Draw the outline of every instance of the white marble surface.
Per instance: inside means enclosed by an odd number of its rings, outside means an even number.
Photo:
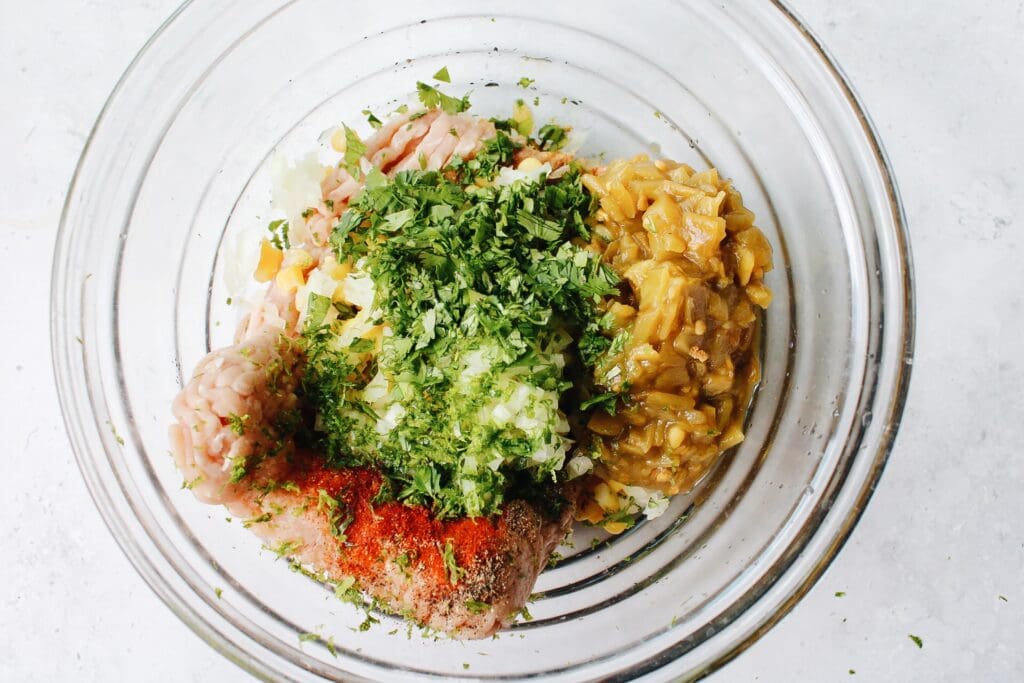
[[[1024,681],[1024,468],[1018,449],[1024,437],[1024,341],[1024,249],[1021,236],[1024,210],[1024,3],[1014,0],[917,2],[793,0],[795,9],[839,59],[873,117],[891,156],[909,216],[917,275],[918,342],[910,397],[897,445],[877,493],[853,536],[821,581],[782,623],[712,679],[716,681],[963,680]],[[0,1],[0,279],[4,314],[0,319],[4,388],[0,433],[7,435],[0,473],[8,498],[1,527],[6,559],[0,566],[0,681],[245,680],[246,675],[208,648],[166,609],[129,566],[92,506],[63,432],[51,376],[47,326],[50,259],[63,196],[86,135],[108,92],[137,49],[176,5],[176,0],[70,2],[66,0]],[[923,638],[919,650],[907,634]]]

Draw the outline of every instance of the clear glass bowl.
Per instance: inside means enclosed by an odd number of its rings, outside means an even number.
[[[812,585],[847,537],[880,477],[903,407],[911,360],[913,318],[910,256],[897,191],[876,135],[846,81],[812,35],[783,5],[762,2],[512,3],[445,2],[341,3],[334,0],[235,0],[184,5],[153,37],[121,79],[96,124],[68,195],[53,268],[52,345],[61,403],[77,458],[98,507],[132,563],[167,604],[211,645],[253,673],[267,678],[418,679],[424,676],[517,679],[545,674],[556,680],[692,677],[713,670],[740,652],[781,618]],[[747,441],[727,456],[695,493],[675,500],[668,514],[594,547],[579,537],[569,559],[541,575],[530,621],[483,643],[407,639],[388,618],[367,632],[352,631],[363,615],[273,559],[239,523],[225,523],[223,511],[194,501],[168,455],[169,405],[186,374],[208,349],[229,342],[238,315],[226,305],[222,271],[235,240],[269,218],[267,155],[277,146],[294,156],[310,148],[321,131],[340,122],[361,123],[361,109],[390,110],[441,66],[448,66],[456,94],[471,89],[475,112],[505,115],[515,97],[538,98],[537,119],[556,118],[588,131],[586,150],[614,156],[649,151],[700,166],[713,164],[734,179],[775,248],[776,269],[767,280],[775,293],[764,335],[764,377],[750,416]],[[298,642],[304,631],[333,636],[337,656],[317,642]],[[515,84],[524,75],[537,82],[526,92]]]

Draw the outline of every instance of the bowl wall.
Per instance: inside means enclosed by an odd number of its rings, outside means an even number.
[[[150,584],[181,617],[227,656],[263,676],[523,678],[545,674],[564,679],[695,676],[728,660],[784,614],[823,570],[854,524],[880,475],[903,406],[912,339],[910,264],[898,199],[874,133],[841,76],[803,27],[783,7],[755,3],[650,2],[634,8],[615,2],[482,4],[476,2],[367,4],[299,0],[187,4],[148,44],[119,84],[98,122],[70,191],[55,258],[52,313],[53,349],[62,406],[83,474],[114,535]],[[668,513],[609,541],[591,531],[578,531],[564,561],[540,577],[530,620],[493,640],[467,643],[406,638],[404,625],[387,617],[364,633],[357,630],[365,615],[291,570],[221,510],[196,503],[168,456],[169,405],[193,366],[210,349],[230,343],[239,314],[225,283],[237,245],[256,238],[270,218],[268,158],[275,148],[294,158],[315,147],[319,133],[344,121],[366,134],[364,108],[383,114],[412,99],[409,93],[444,65],[454,78],[448,92],[471,91],[474,113],[505,116],[517,97],[534,104],[537,121],[556,119],[586,133],[582,153],[611,157],[644,153],[717,168],[737,185],[775,249],[775,269],[767,279],[776,296],[765,320],[763,380],[754,401],[746,438],[693,493],[675,498]],[[332,639],[334,650],[298,637],[310,631]],[[516,84],[523,75],[536,81],[526,90]]]

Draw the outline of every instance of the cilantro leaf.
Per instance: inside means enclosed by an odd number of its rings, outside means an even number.
[[[457,563],[455,558],[454,547],[452,539],[447,539],[444,546],[442,554],[444,564],[450,583],[454,585],[460,581],[465,572]]]
[[[433,75],[433,79],[443,82],[448,83],[452,83],[446,66],[440,69]]]
[[[360,161],[367,149],[365,145],[354,130],[345,125],[344,127],[346,144],[343,161],[346,169],[354,178],[358,179],[361,174]]]
[[[580,403],[580,410],[585,411],[595,407],[603,408],[609,415],[614,415],[618,399],[620,394],[613,392],[608,392],[593,397]]]
[[[290,248],[289,235],[289,225],[287,220],[283,219],[279,219],[270,222],[268,225],[268,230],[271,234],[270,240],[274,247],[280,250],[284,250]]]
[[[469,109],[470,103],[467,94],[461,98],[456,98],[448,95],[436,88],[422,82],[417,82],[416,86],[418,96],[422,104],[427,108],[439,108],[449,114],[453,114],[463,112]]]
[[[348,540],[345,531],[352,522],[354,518],[341,501],[331,495],[324,489],[318,489],[318,499],[317,510],[326,512],[331,535],[340,543],[344,543]]]
[[[363,353],[371,351],[375,346],[374,340],[362,338],[358,338],[353,340],[349,346],[349,350],[355,353]]]
[[[517,212],[516,217],[517,221],[532,235],[540,239],[550,242],[560,239],[563,232],[561,226],[554,222],[532,214],[522,209]]]
[[[377,129],[382,128],[382,122],[372,111],[368,109],[364,109],[361,113],[367,118],[367,121],[372,128]]]
[[[489,603],[473,599],[468,599],[465,603],[467,609],[473,614],[482,614],[492,607]]]
[[[540,148],[545,151],[556,151],[564,147],[568,140],[567,135],[567,129],[553,124],[546,124],[539,129],[538,134],[538,139]]]
[[[314,292],[310,292],[307,305],[305,325],[307,329],[317,328],[321,325],[331,307],[332,303],[331,298]]]

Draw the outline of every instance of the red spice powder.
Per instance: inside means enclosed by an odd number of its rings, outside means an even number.
[[[451,584],[443,558],[443,551],[447,542],[451,542],[458,567],[465,569],[493,554],[498,546],[500,518],[490,518],[438,520],[425,506],[412,506],[396,501],[375,504],[371,501],[380,489],[382,477],[376,470],[363,467],[329,470],[314,457],[306,464],[304,476],[296,476],[296,485],[314,501],[320,489],[333,496],[353,519],[345,531],[346,543],[337,556],[336,569],[359,580],[365,579],[377,572],[387,560],[393,561],[404,552],[419,575],[442,591],[452,591],[456,587]]]

